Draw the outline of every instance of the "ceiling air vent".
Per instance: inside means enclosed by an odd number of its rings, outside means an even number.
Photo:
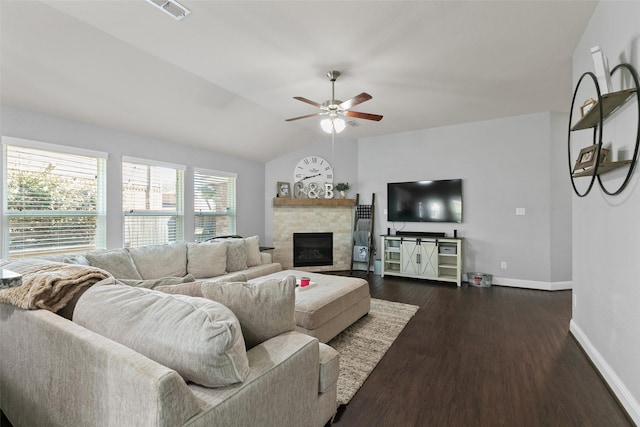
[[[176,1],[174,0],[146,0],[150,3],[177,20],[181,20],[191,13],[191,11]]]

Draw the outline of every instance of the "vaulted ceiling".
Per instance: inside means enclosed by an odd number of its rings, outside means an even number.
[[[1,102],[5,104],[259,161],[267,161],[324,137],[316,117],[289,123],[284,119],[315,112],[313,107],[291,98],[299,95],[320,103],[331,98],[331,86],[325,72],[336,69],[343,73],[336,83],[336,98],[345,100],[365,90],[374,97],[354,109],[384,115],[381,122],[354,120],[341,135],[358,138],[544,111],[568,111],[571,98],[571,56],[597,2],[588,1],[253,1],[181,0],[192,13],[178,22],[143,0],[113,0],[53,1],[1,0],[0,4],[1,26]]]

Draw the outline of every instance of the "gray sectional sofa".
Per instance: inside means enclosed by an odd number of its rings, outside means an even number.
[[[158,284],[158,280],[164,278],[182,278],[200,280],[221,280],[252,279],[282,270],[281,264],[272,262],[270,253],[260,252],[259,236],[246,237],[199,243],[189,242],[180,242],[168,244],[94,251],[82,254],[46,256],[40,259],[76,264],[95,266],[111,273],[115,278],[129,281],[136,286],[153,287]],[[166,283],[175,283],[169,279]]]
[[[295,331],[295,277],[289,276],[259,281],[260,277],[282,270],[279,264],[271,262],[271,256],[257,251],[257,242],[250,238],[223,242],[194,244],[188,243],[94,252],[46,260],[0,261],[0,267],[23,273],[23,286],[34,287],[11,304],[11,289],[0,292],[0,407],[15,427],[40,425],[55,426],[322,426],[335,415],[339,354],[316,338]],[[57,310],[34,310],[28,308],[46,308],[47,299],[55,301]],[[241,282],[253,279],[251,286]]]

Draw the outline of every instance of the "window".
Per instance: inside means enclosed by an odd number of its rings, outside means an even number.
[[[132,247],[175,242],[184,240],[184,211],[183,207],[184,167],[124,157],[122,167],[122,172],[124,224],[124,247]]]
[[[236,234],[236,174],[198,169],[194,170],[194,201],[195,223],[195,240],[199,242],[218,236],[232,235]]]
[[[106,247],[106,154],[75,148],[5,137],[3,141],[3,186],[3,257],[16,258],[88,251]]]

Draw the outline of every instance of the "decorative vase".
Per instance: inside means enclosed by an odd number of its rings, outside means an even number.
[[[344,191],[340,191],[340,199],[345,199],[346,197],[345,193]]]

